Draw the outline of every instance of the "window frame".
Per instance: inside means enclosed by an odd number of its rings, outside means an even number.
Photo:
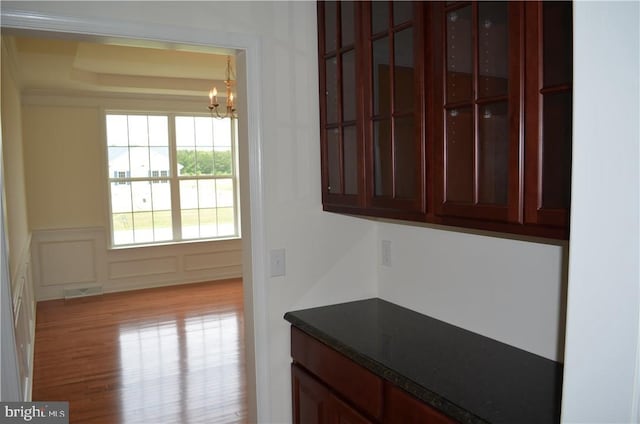
[[[107,204],[107,217],[109,232],[109,249],[115,250],[120,249],[218,241],[241,239],[240,206],[239,181],[238,134],[237,119],[229,119],[230,130],[231,170],[231,175],[197,175],[179,176],[177,170],[177,152],[176,117],[200,117],[216,119],[206,112],[182,112],[134,109],[136,110],[110,108],[101,110],[102,120],[104,126],[103,137],[103,147],[105,156],[103,162],[106,188]],[[124,180],[114,177],[109,171],[109,149],[107,120],[109,115],[142,116],[161,116],[167,118],[169,161],[169,175],[164,175],[164,171],[159,172],[159,176],[131,177],[129,172]],[[150,185],[163,182],[165,180],[169,183],[170,191],[170,204],[172,228],[172,240],[134,242],[130,243],[115,244],[115,238],[113,222],[113,211],[111,187],[112,183],[128,185],[136,181],[150,182]],[[217,180],[230,178],[233,192],[232,202],[234,229],[233,234],[211,237],[183,238],[182,231],[182,207],[180,203],[180,181],[189,180]]]

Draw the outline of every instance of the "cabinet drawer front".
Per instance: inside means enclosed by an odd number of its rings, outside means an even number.
[[[383,381],[372,373],[336,351],[304,333],[295,327],[291,327],[291,354],[294,362],[305,368],[345,398],[350,400],[359,409],[375,419],[381,419],[382,412]]]
[[[398,423],[409,424],[413,423],[420,424],[456,424],[456,421],[448,417],[431,407],[423,403],[409,394],[390,384],[385,385],[385,406],[384,423]]]

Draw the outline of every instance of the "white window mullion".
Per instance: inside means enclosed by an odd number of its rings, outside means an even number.
[[[177,160],[177,147],[175,119],[175,114],[168,114],[169,135],[170,175],[169,179],[170,183],[171,203],[173,234],[173,239],[176,241],[182,240],[182,231],[180,197],[180,193]]]
[[[151,205],[151,229],[154,242],[156,239],[155,216],[156,212],[155,208],[154,197],[153,184],[154,184],[152,167],[151,152],[150,125],[149,127],[149,116],[146,116],[146,124],[147,152],[147,158],[149,165],[148,169],[149,185],[149,190]]]
[[[234,193],[233,200],[234,224],[234,233],[236,236],[240,236],[239,225],[240,216],[239,199],[239,156],[237,150],[237,119],[230,119],[231,131],[231,149],[232,185]]]
[[[127,115],[127,139],[128,151],[127,153],[129,161],[129,170],[125,172],[127,173],[126,176],[128,178],[129,194],[131,201],[131,215],[132,235],[132,239],[135,244],[136,241],[136,237],[135,216],[133,190],[134,192],[134,186],[131,180],[131,171],[132,167],[131,154],[130,132],[129,123],[129,118]]]

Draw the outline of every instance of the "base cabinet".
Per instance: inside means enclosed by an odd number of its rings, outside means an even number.
[[[311,375],[298,366],[293,363],[292,368],[293,410],[293,424],[370,424],[372,422],[360,414],[357,410],[346,403],[336,396],[323,384]]]
[[[362,367],[343,355],[296,328],[292,326],[291,333],[292,355],[292,388],[293,424],[366,424],[370,423],[437,424],[452,424],[457,422],[399,388]]]

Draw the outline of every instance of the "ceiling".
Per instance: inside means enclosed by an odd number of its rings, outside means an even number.
[[[210,87],[216,85],[221,96],[224,89],[225,69],[227,54],[232,55],[232,68],[236,69],[232,51],[223,51],[216,49],[216,53],[173,48],[143,47],[112,42],[108,44],[66,39],[34,38],[14,36],[9,38],[22,90],[26,92],[103,93],[117,93],[207,97]]]

